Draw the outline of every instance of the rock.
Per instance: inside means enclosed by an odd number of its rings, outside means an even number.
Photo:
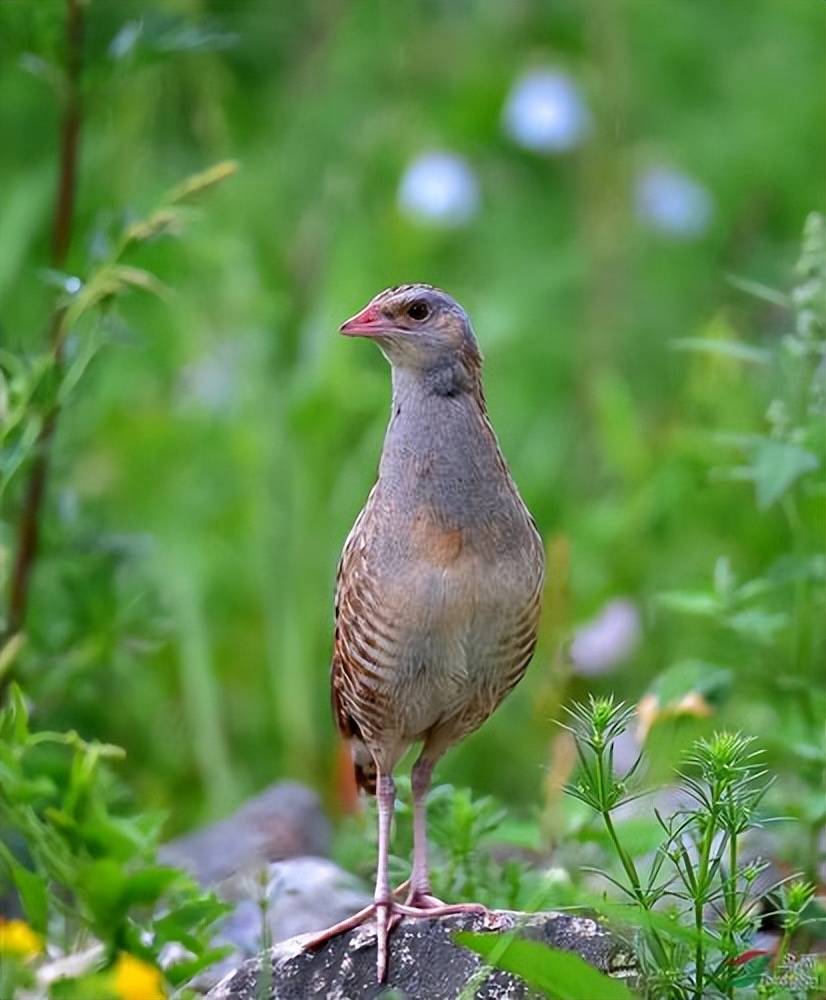
[[[304,1000],[313,996],[334,1000],[367,1000],[385,995],[389,989],[407,1000],[456,1000],[474,976],[479,976],[474,995],[479,1000],[528,1000],[536,996],[519,977],[501,971],[483,972],[481,957],[453,943],[452,934],[459,929],[486,931],[484,915],[460,914],[429,920],[404,918],[391,934],[387,983],[376,983],[375,925],[369,923],[331,940],[314,953],[301,951],[304,936],[285,941],[227,975],[208,995],[207,1000]],[[579,954],[597,969],[634,981],[637,968],[629,948],[592,919],[553,912],[530,914],[496,910],[499,932],[519,927],[524,936]]]
[[[233,910],[217,928],[212,944],[233,948],[225,959],[201,973],[188,985],[202,993],[214,986],[221,977],[261,950],[262,942],[277,942],[293,935],[321,929],[349,915],[370,901],[355,879],[323,856],[329,851],[330,827],[317,795],[299,783],[283,782],[273,785],[243,805],[229,817],[164,845],[159,852],[160,861],[187,870],[196,880],[233,905]],[[266,914],[266,927],[262,926],[262,913]]]
[[[246,879],[226,881],[218,890],[220,895],[235,905],[233,911],[220,925],[213,942],[215,946],[231,946],[233,951],[226,959],[204,971],[189,986],[204,993],[244,961],[259,953],[266,939],[275,944],[289,938],[321,930],[344,919],[368,904],[372,898],[355,878],[327,858],[305,857],[273,863],[258,874],[250,873]],[[264,914],[267,922],[266,929],[261,925]]]
[[[271,864],[255,884],[251,877],[246,885],[238,884],[231,893],[221,893],[230,902],[237,900],[236,910],[221,929],[221,937],[244,951],[244,957],[251,957],[259,952],[262,940],[262,910],[266,915],[270,942],[276,943],[298,935],[321,930],[347,917],[369,903],[372,898],[356,878],[328,859],[312,857],[301,857]]]
[[[330,825],[322,810],[319,798],[313,791],[296,782],[279,782],[248,801],[229,817],[168,843],[159,850],[159,858],[163,863],[184,869],[205,887],[212,887],[229,878],[253,870],[259,870],[268,863],[298,856],[325,855],[329,852]]]

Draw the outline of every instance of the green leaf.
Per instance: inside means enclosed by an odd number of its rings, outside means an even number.
[[[123,887],[122,902],[125,909],[133,905],[142,904],[146,905],[156,902],[166,890],[182,877],[181,872],[173,868],[161,866],[149,866],[128,876]]]
[[[23,805],[51,799],[56,794],[56,786],[50,778],[43,776],[28,778],[21,773],[18,767],[0,759],[0,786],[8,801],[12,802],[18,807]]]
[[[18,893],[26,918],[34,930],[42,935],[46,935],[48,920],[48,892],[45,878],[39,874],[31,871],[20,864],[5,845],[0,840],[0,857],[8,868]]]
[[[52,982],[49,988],[49,994],[50,1000],[120,1000],[110,972],[90,974],[73,978],[59,978]]]
[[[593,902],[592,907],[596,912],[621,927],[637,927],[648,931],[652,931],[694,948],[700,940],[709,948],[716,947],[718,942],[713,936],[704,932],[700,933],[692,926],[681,923],[675,912],[648,912],[635,905],[627,905],[620,903],[612,903],[599,900]]]
[[[672,343],[673,349],[714,355],[751,363],[767,364],[772,358],[771,352],[735,341],[708,338],[704,337],[686,337],[675,339]]]
[[[700,660],[684,660],[672,665],[655,678],[649,689],[658,698],[660,705],[664,707],[678,703],[689,694],[696,693],[711,701],[718,701],[727,693],[731,686],[733,675],[730,669]]]
[[[760,510],[766,510],[786,493],[791,486],[804,474],[816,470],[819,466],[819,459],[815,454],[797,445],[768,438],[763,438],[755,445],[752,461],[752,471],[755,484],[757,504]]]
[[[753,607],[726,618],[726,624],[738,633],[762,643],[770,642],[778,632],[788,624],[788,615],[783,612],[765,612]]]
[[[158,835],[163,819],[162,815],[145,813],[143,815],[130,817],[109,815],[100,806],[93,817],[77,825],[77,831],[92,854],[96,857],[106,854],[118,861],[127,861],[136,856],[149,854],[158,839]]]
[[[787,308],[791,305],[789,296],[782,292],[758,282],[729,273],[726,278],[732,286],[752,296],[777,306]]]
[[[7,639],[0,650],[0,682],[7,673],[8,673],[12,666],[25,641],[25,636],[23,632],[18,632]],[[0,418],[2,418],[2,412],[0,412]]]
[[[126,877],[121,866],[112,859],[105,858],[89,863],[81,869],[78,882],[78,893],[85,902],[93,917],[99,933],[112,935],[125,914],[123,895]]]
[[[182,935],[196,934],[204,931],[213,923],[231,911],[232,907],[212,894],[206,894],[200,897],[191,898],[157,918],[152,925],[156,939],[164,943],[183,940]]]
[[[703,591],[671,591],[661,593],[656,596],[657,603],[670,610],[697,616],[709,616],[716,615],[720,609],[720,604],[716,595],[712,593]]]
[[[475,952],[497,967],[520,976],[531,986],[558,1000],[632,1000],[633,995],[625,984],[596,970],[575,953],[550,948],[540,943],[513,936],[509,942],[498,935],[487,933],[458,932],[453,936],[457,943]]]
[[[500,844],[507,844],[528,850],[537,851],[541,850],[541,838],[538,825],[534,822],[509,818],[504,818],[495,831],[495,843]]]
[[[29,734],[28,720],[29,716],[25,698],[18,684],[12,683],[9,692],[9,706],[4,712],[0,713],[0,734],[4,741],[8,741],[18,746],[22,746],[27,742]]]
[[[744,962],[741,966],[741,970],[732,981],[735,988],[744,989],[757,986],[763,979],[770,966],[772,957],[770,954],[764,954],[756,953],[753,957]]]
[[[215,948],[208,949],[196,957],[179,961],[165,967],[164,972],[165,978],[175,987],[181,986],[189,981],[202,970],[232,954],[233,947],[228,945]]]

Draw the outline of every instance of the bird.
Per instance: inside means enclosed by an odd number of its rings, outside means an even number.
[[[378,799],[378,855],[374,903],[316,936],[306,946],[314,949],[332,937],[376,917],[378,982],[386,979],[389,933],[401,916],[432,917],[469,910],[487,912],[479,903],[446,904],[432,895],[428,863],[426,800],[434,767],[444,753],[484,723],[523,676],[536,646],[544,579],[544,549],[538,530],[511,476],[489,418],[482,383],[482,355],[467,313],[447,292],[428,284],[403,284],[382,291],[339,329],[342,335],[372,339],[392,367],[392,404],[376,481],[345,542],[337,571],[331,686],[332,709],[338,731],[350,747],[357,786]],[[391,892],[388,870],[389,843],[395,800],[394,770],[408,749],[419,743],[422,749],[411,771],[414,845],[410,880]],[[405,903],[395,897],[407,887]]]

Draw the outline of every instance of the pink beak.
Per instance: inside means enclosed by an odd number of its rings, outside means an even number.
[[[386,317],[382,315],[374,305],[369,305],[340,326],[339,332],[347,336],[361,336],[368,337],[377,336],[391,331],[395,328]]]

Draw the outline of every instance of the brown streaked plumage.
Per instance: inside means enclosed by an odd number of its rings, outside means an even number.
[[[331,676],[333,712],[341,735],[351,744],[357,784],[379,798],[379,862],[374,906],[313,940],[314,945],[376,913],[379,980],[385,976],[387,932],[398,914],[433,916],[458,910],[431,897],[427,865],[425,800],[433,767],[445,751],[481,725],[522,677],[535,647],[544,572],[543,548],[534,524],[511,477],[488,418],[481,381],[482,358],[466,313],[448,294],[429,285],[404,285],[382,292],[341,329],[345,334],[374,338],[393,368],[393,404],[376,482],[344,546],[337,577],[335,612],[336,624]],[[388,838],[394,798],[393,769],[411,744],[422,742],[422,752],[411,773],[414,798],[414,859],[407,904],[399,904],[390,892],[387,873]]]

